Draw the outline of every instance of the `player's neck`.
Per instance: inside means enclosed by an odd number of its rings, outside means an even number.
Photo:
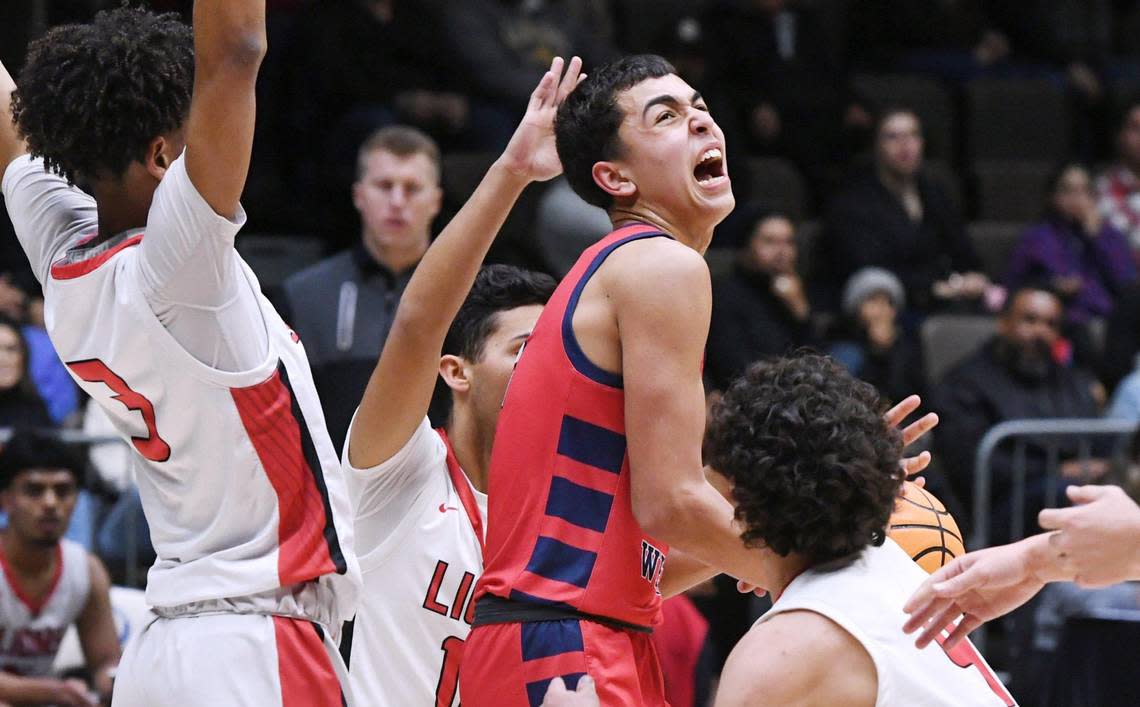
[[[631,206],[614,206],[609,213],[611,220],[616,228],[638,222],[653,226],[703,255],[711,242],[715,223],[689,223],[681,219],[651,205],[638,203]]]
[[[5,564],[19,576],[24,577],[38,576],[53,569],[56,555],[52,548],[37,544],[23,542],[9,530],[0,532],[0,550],[3,554]]]
[[[457,461],[477,491],[486,493],[486,484],[490,462],[491,446],[485,439],[485,431],[481,429],[471,412],[456,405],[453,409],[446,431]]]
[[[807,569],[807,562],[802,558],[793,554],[786,557],[780,557],[770,552],[770,564],[769,573],[772,578],[771,584],[768,588],[769,597],[773,602],[779,599],[792,581]]]
[[[153,189],[144,189],[138,184],[132,184],[125,178],[120,180],[101,180],[93,183],[93,190],[97,205],[99,234],[100,240],[105,240],[125,231],[145,227],[153,196]]]

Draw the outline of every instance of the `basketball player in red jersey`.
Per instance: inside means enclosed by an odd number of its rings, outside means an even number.
[[[474,621],[461,670],[460,687],[465,705],[540,705],[551,679],[560,676],[571,690],[589,669],[602,705],[665,705],[661,673],[648,635],[660,618],[660,600],[722,570],[760,588],[769,584],[763,550],[745,549],[729,503],[705,479],[700,461],[705,409],[700,369],[710,316],[710,277],[702,256],[715,227],[734,207],[723,135],[701,97],[659,56],[623,58],[591,74],[561,105],[555,122],[558,153],[571,186],[586,200],[608,210],[617,230],[586,250],[550,300],[519,360],[501,412],[491,461],[488,535]],[[665,557],[674,548],[667,571]]]

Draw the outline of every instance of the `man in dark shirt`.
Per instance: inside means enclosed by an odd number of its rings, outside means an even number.
[[[283,314],[304,343],[324,410],[329,433],[338,450],[343,443],[355,406],[359,402],[389,329],[400,297],[413,271],[429,245],[431,225],[441,206],[439,150],[432,140],[416,129],[392,126],[379,131],[360,148],[357,180],[353,187],[353,202],[362,219],[361,240],[357,245],[293,275],[284,283]]]
[[[733,271],[713,283],[713,302],[705,370],[712,389],[722,390],[751,363],[760,359],[784,355],[799,347],[812,343],[810,323],[811,307],[802,281],[796,270],[797,250],[794,225],[788,217],[779,213],[760,213],[754,223],[748,243],[742,248]]]
[[[974,354],[949,372],[933,392],[933,407],[942,421],[935,438],[937,455],[962,499],[972,498],[974,478],[974,455],[984,434],[997,423],[1018,419],[1087,418],[1100,416],[1094,379],[1081,369],[1066,367],[1057,361],[1063,312],[1062,302],[1052,291],[1026,286],[1011,295],[998,322],[998,334]],[[1009,539],[1014,452],[1012,444],[1002,444],[992,459],[991,541],[1003,542]],[[1027,496],[1023,529],[1036,528],[1035,519],[1045,500],[1047,453],[1045,446],[1031,442],[1026,448]],[[1077,440],[1060,440],[1058,444],[1062,484],[1086,476],[1098,477],[1108,470],[1105,463],[1097,459],[1085,466],[1075,459],[1078,449]]]
[[[924,313],[957,301],[967,303],[981,298],[989,282],[978,270],[979,261],[965,232],[954,204],[944,190],[923,171],[923,140],[919,118],[908,109],[890,109],[881,115],[875,133],[875,157],[873,167],[856,175],[829,206],[825,233],[835,282],[845,282],[854,272],[873,265],[892,271],[903,282],[910,307]]]

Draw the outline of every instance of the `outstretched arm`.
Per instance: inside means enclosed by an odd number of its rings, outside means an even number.
[[[557,57],[533,92],[525,116],[502,156],[495,162],[468,201],[429,248],[404,291],[378,363],[367,386],[350,433],[348,451],[349,463],[356,468],[370,468],[390,458],[407,442],[427,412],[436,379],[441,349],[448,329],[467,294],[490,245],[525,186],[531,182],[551,179],[562,171],[554,145],[553,122],[556,109],[578,82],[582,62],[575,56],[563,72],[563,60]]]
[[[4,65],[0,61],[0,174],[1,176],[9,164],[18,157],[26,153],[26,146],[24,142],[19,136],[12,119],[11,102],[11,96],[16,87],[14,80]]]
[[[261,61],[266,51],[265,16],[265,0],[196,0],[193,9],[195,52],[195,79],[186,136],[186,167],[191,180],[200,194],[217,214],[229,218],[236,214],[250,164],[255,118],[255,85]]]

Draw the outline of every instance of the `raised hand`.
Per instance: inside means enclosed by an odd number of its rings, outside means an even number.
[[[902,439],[904,447],[911,445],[925,435],[939,423],[939,419],[936,413],[928,413],[902,430]],[[919,408],[922,402],[921,398],[916,395],[911,395],[890,409],[884,416],[887,423],[893,427],[899,427],[905,419]],[[921,472],[930,464],[931,454],[927,451],[923,451],[917,456],[904,458],[901,463],[908,478]]]
[[[1119,486],[1068,486],[1066,493],[1074,505],[1068,508],[1046,509],[1039,514],[1039,523],[1045,529],[1058,531],[1049,536],[1050,560],[1077,583],[1086,587],[1099,587],[1140,577],[1140,508]]]
[[[546,181],[559,175],[563,171],[555,146],[554,120],[558,107],[585,76],[581,72],[581,58],[573,57],[563,72],[564,60],[560,57],[556,57],[532,94],[525,114],[500,159],[501,163],[513,173],[532,181]]]

